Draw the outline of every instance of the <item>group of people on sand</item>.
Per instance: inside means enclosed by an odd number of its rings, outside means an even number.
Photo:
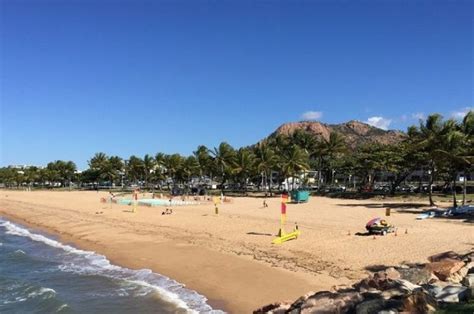
[[[168,215],[173,214],[173,210],[168,208],[166,208],[165,211],[162,212],[162,215]]]

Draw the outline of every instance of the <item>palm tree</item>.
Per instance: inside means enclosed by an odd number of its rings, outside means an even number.
[[[457,176],[460,171],[463,171],[465,177],[466,177],[466,169],[472,168],[473,154],[472,142],[473,116],[472,111],[463,118],[462,124],[458,124],[455,120],[449,120],[444,123],[444,128],[442,142],[443,146],[434,151],[444,157],[448,163],[450,178],[452,180],[453,206],[457,208],[456,191],[456,182]],[[466,178],[464,177],[463,192],[463,206],[465,203]]]
[[[423,166],[426,159],[426,153],[418,149],[413,143],[416,143],[416,138],[409,136],[400,143],[389,144],[384,146],[387,152],[384,163],[386,166],[386,170],[394,174],[394,178],[391,183],[390,194],[394,195],[397,187],[414,171],[421,168]]]
[[[172,180],[173,182],[173,186],[175,186],[176,185],[177,177],[176,175],[181,168],[182,167],[183,159],[179,154],[173,154],[171,155],[166,155],[164,159],[164,167],[165,167],[168,178]],[[169,185],[169,181],[167,179],[168,183],[168,189],[170,189]]]
[[[104,165],[108,162],[108,158],[106,154],[101,152],[97,153],[90,159],[88,163],[90,168],[100,169],[104,167]]]
[[[50,174],[55,176],[50,177],[55,180],[53,181],[57,181],[61,182],[62,186],[66,187],[68,182],[70,186],[71,182],[76,170],[76,166],[74,162],[70,161],[68,161],[56,160],[56,161],[48,163],[47,168],[51,172]]]
[[[187,182],[186,187],[191,183],[191,178],[194,176],[199,175],[200,171],[200,166],[198,161],[196,157],[194,156],[189,156],[185,158],[184,158],[179,172],[183,181],[183,182]]]
[[[121,157],[115,156],[108,157],[105,153],[97,153],[88,161],[91,172],[86,174],[89,178],[87,179],[94,179],[95,174],[96,176],[95,180],[109,181],[110,183],[109,187],[112,188],[117,179],[119,175],[123,174],[124,168],[124,163]]]
[[[297,129],[292,135],[292,143],[296,144],[297,145],[301,148],[305,150],[308,155],[310,160],[310,164],[314,162],[312,161],[318,156],[317,152],[318,142],[315,136],[307,131],[301,129]],[[306,181],[306,175],[304,171],[303,174],[303,180]]]
[[[273,147],[274,147],[276,153],[279,154],[288,149],[292,144],[290,139],[288,136],[281,134],[277,134],[277,135],[271,138],[267,143]]]
[[[31,185],[37,182],[39,182],[38,181],[40,177],[40,173],[38,168],[33,166],[34,167],[28,167],[24,172],[24,179],[28,186],[29,187],[31,188]]]
[[[317,142],[315,136],[310,133],[301,129],[297,129],[292,135],[292,143],[297,145],[301,148],[307,151],[307,153],[311,155],[315,150],[317,145]]]
[[[330,162],[335,158],[339,156],[347,150],[347,146],[345,142],[344,138],[340,133],[336,132],[331,132],[328,139],[322,139],[318,144],[316,150],[319,157],[319,170],[318,172],[319,182],[321,182],[321,174],[325,160],[329,166],[333,163]],[[330,169],[331,177],[331,184],[335,183],[334,182],[334,169]]]
[[[209,150],[206,146],[202,145],[199,145],[196,150],[193,154],[197,161],[199,165],[199,174],[201,178],[206,175],[207,175],[211,176],[212,164],[212,160],[210,155],[209,154]]]
[[[111,182],[111,187],[113,186],[114,182],[116,182],[120,175],[122,179],[121,182],[122,187],[123,185],[124,166],[124,162],[123,159],[117,156],[112,156],[108,159],[107,172],[106,170],[107,176]]]
[[[265,183],[268,187],[270,195],[272,197],[272,171],[275,167],[278,161],[278,159],[274,151],[270,147],[269,145],[264,142],[260,142],[256,147],[255,151],[257,170],[264,175],[265,179]]]
[[[467,178],[467,174],[470,169],[472,171],[474,160],[474,111],[470,110],[465,116],[460,126],[461,130],[465,136],[465,140],[464,144],[465,152],[464,159],[466,162],[463,171],[464,180],[463,183],[463,199],[462,204],[465,205],[466,203]]]
[[[54,162],[51,162],[47,164],[45,171],[45,175],[50,187],[54,187],[56,183],[58,183],[61,179],[58,171],[56,167]]]
[[[126,171],[130,181],[133,182],[139,183],[139,181],[143,180],[145,174],[144,167],[144,163],[142,159],[136,156],[132,155],[133,156],[130,156],[128,161],[126,165]]]
[[[61,171],[61,173],[64,179],[67,180],[68,184],[69,184],[69,188],[71,188],[71,183],[73,180],[75,176],[77,169],[76,165],[75,163],[71,161],[67,161]]]
[[[294,176],[301,171],[305,171],[309,170],[309,166],[308,162],[309,162],[308,154],[302,149],[296,145],[292,145],[287,149],[285,150],[281,156],[280,163],[280,169],[285,179],[290,178],[288,177],[293,177],[293,188],[295,188],[295,183]]]
[[[155,165],[156,169],[153,175],[153,178],[155,182],[159,181],[160,180],[164,180],[166,176],[165,175],[166,170],[165,167],[165,162],[166,156],[164,153],[160,152],[155,155]],[[162,181],[160,184],[160,191],[161,189],[161,185]]]
[[[241,189],[243,186],[243,192],[246,193],[247,189],[247,181],[254,168],[255,164],[255,156],[251,150],[246,148],[240,148],[236,154],[234,163],[232,169],[232,173],[236,176],[237,180],[240,184]]]
[[[428,188],[429,196],[429,205],[434,206],[435,204],[432,197],[432,186],[439,170],[446,156],[445,154],[440,154],[441,149],[449,144],[449,135],[453,130],[453,122],[443,123],[442,116],[438,114],[433,114],[428,116],[425,122],[421,121],[420,122],[419,128],[411,127],[408,130],[409,135],[417,138],[418,139],[415,143],[417,149],[425,152],[429,178],[429,184]]]
[[[235,159],[235,152],[231,145],[223,141],[216,149],[216,147],[210,152],[213,157],[214,164],[220,173],[221,177],[221,192],[223,193],[225,183],[231,166]]]
[[[146,154],[143,159],[144,180],[145,188],[147,188],[150,174],[154,171],[155,165],[155,161],[153,157],[148,154]]]
[[[110,178],[112,174],[111,174],[109,161],[108,157],[105,153],[99,152],[94,155],[88,162],[90,169],[96,172],[98,177],[97,179],[106,180]]]

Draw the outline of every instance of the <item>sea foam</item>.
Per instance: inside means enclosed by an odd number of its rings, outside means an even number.
[[[7,234],[26,237],[34,241],[41,242],[49,246],[60,249],[66,253],[70,258],[65,259],[58,267],[61,271],[103,276],[124,281],[130,284],[143,288],[142,295],[153,291],[159,295],[160,299],[164,300],[189,313],[225,313],[221,311],[212,309],[207,303],[207,299],[195,291],[186,288],[181,284],[165,276],[155,273],[148,269],[134,270],[111,264],[109,260],[104,256],[91,251],[82,250],[47,237],[43,235],[30,232],[29,230],[18,225],[4,220],[0,218],[0,226],[5,228]]]

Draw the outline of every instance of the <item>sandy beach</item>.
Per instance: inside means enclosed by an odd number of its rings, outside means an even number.
[[[113,263],[135,269],[147,268],[176,280],[206,296],[212,306],[233,313],[247,313],[273,301],[292,300],[310,291],[327,290],[336,285],[349,284],[363,277],[371,267],[379,265],[394,265],[406,262],[425,262],[427,256],[447,250],[466,251],[474,247],[474,235],[471,224],[455,219],[428,219],[419,221],[414,218],[424,208],[421,204],[384,200],[348,200],[313,197],[306,204],[288,204],[288,231],[297,222],[302,233],[299,239],[280,245],[272,245],[271,241],[279,228],[279,197],[268,199],[269,208],[262,208],[262,199],[243,197],[221,205],[216,217],[212,203],[173,207],[173,215],[161,215],[164,207],[138,207],[137,212],[132,213],[129,206],[101,203],[99,198],[109,196],[106,192],[64,192],[41,191],[26,192],[2,190],[0,194],[0,215],[60,237],[61,241],[106,255]],[[398,232],[384,237],[361,236],[366,222],[373,217],[384,217],[386,207],[392,207],[392,215],[387,219],[398,227]]]

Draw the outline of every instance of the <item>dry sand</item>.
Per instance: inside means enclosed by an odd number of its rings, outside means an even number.
[[[299,239],[280,245],[272,245],[271,241],[279,227],[279,198],[268,199],[269,208],[262,208],[262,198],[234,198],[232,203],[221,204],[217,217],[212,204],[173,207],[173,215],[161,215],[164,207],[138,207],[137,213],[131,213],[128,206],[99,203],[100,198],[109,196],[104,192],[59,192],[43,191],[25,192],[0,190],[0,215],[60,236],[62,240],[105,255],[114,263],[131,268],[148,268],[172,278],[208,297],[212,306],[234,313],[247,313],[265,304],[277,301],[292,300],[310,291],[326,290],[336,285],[349,284],[365,275],[373,265],[394,265],[404,262],[425,262],[427,256],[447,250],[466,251],[474,247],[474,232],[471,224],[455,219],[430,219],[418,221],[414,218],[423,208],[416,204],[373,200],[347,200],[313,197],[307,204],[288,204],[288,230],[297,222],[302,233]],[[359,236],[357,232],[364,233],[365,223],[371,218],[385,215],[385,207],[393,207],[389,220],[399,228],[397,235],[391,234],[385,237]]]

